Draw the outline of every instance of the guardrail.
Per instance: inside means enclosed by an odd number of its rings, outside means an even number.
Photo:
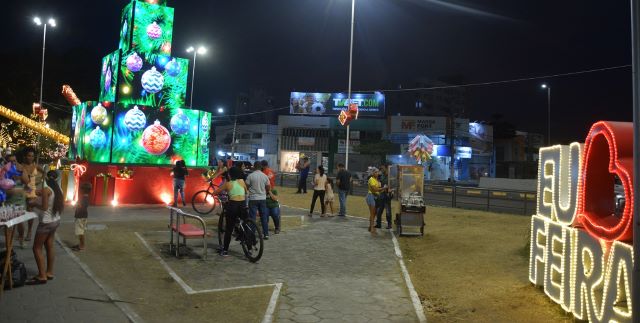
[[[424,195],[425,203],[431,205],[480,210],[515,214],[530,215],[534,213],[536,208],[536,193],[531,191],[502,190],[463,186],[445,185],[431,184],[425,183]],[[284,187],[296,188],[299,180],[299,174],[291,173],[279,173],[276,178],[279,186]],[[362,196],[366,195],[367,191],[366,180],[352,179],[351,191],[350,195]],[[313,178],[311,173],[307,180],[307,189],[312,191],[312,186],[311,182]]]
[[[489,211],[527,215],[532,215],[536,208],[536,193],[528,191],[502,190],[473,187],[468,187],[426,184],[424,197],[427,204]]]

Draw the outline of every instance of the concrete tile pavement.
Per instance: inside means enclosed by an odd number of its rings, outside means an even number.
[[[129,318],[83,270],[57,242],[55,248],[56,257],[55,266],[55,278],[43,285],[27,286],[18,287],[11,290],[5,290],[0,302],[0,322],[7,322],[106,322],[130,322]],[[19,260],[25,263],[29,278],[37,275],[37,269],[31,247],[31,242],[26,242],[24,250],[16,244],[14,249]],[[4,249],[4,236],[0,236],[0,249]]]

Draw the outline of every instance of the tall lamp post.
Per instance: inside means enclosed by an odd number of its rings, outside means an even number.
[[[206,47],[201,46],[197,48],[197,50],[192,46],[191,46],[185,50],[189,53],[193,52],[193,60],[192,77],[191,86],[190,103],[189,107],[192,108],[193,96],[194,84],[195,72],[195,68],[197,56],[199,54],[201,55],[206,53],[207,51]]]
[[[40,89],[39,100],[38,102],[40,107],[42,107],[43,90],[43,86],[44,68],[45,58],[46,38],[47,26],[56,27],[56,22],[54,18],[49,18],[47,22],[43,22],[39,17],[34,17],[33,22],[39,26],[43,26],[42,58],[41,63],[41,76]],[[40,133],[36,142],[36,151],[38,150],[37,147],[39,145],[40,137]],[[39,161],[40,153],[36,153],[36,165]]]
[[[349,108],[351,104],[351,95],[352,73],[353,49],[353,42],[355,15],[355,0],[352,0],[351,20],[350,43],[349,67],[348,88],[348,103],[347,107]],[[349,169],[349,154],[350,138],[349,140],[350,134],[350,126],[351,125],[347,124],[346,134],[345,153],[345,169]]]
[[[550,125],[551,115],[551,111],[550,107],[551,103],[551,87],[545,83],[541,85],[541,89],[546,89],[547,91],[547,106],[548,110],[547,121],[547,146],[550,146],[551,139],[550,130],[551,126]]]
[[[633,192],[639,192],[640,186],[640,139],[640,104],[640,41],[639,37],[640,27],[640,0],[631,0],[631,26],[632,60],[633,110],[633,148]],[[631,308],[633,322],[640,322],[640,260],[640,220],[640,200],[637,193],[633,196],[633,220],[634,224],[633,235],[633,262],[632,285],[631,289],[632,309]]]
[[[235,150],[235,141],[237,125],[237,116],[235,116],[234,119],[234,125],[232,135],[231,152],[231,156],[232,160],[234,158]],[[224,113],[224,109],[221,107],[220,106],[217,110],[218,114],[222,115]]]

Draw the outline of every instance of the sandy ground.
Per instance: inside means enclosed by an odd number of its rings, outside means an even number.
[[[436,207],[427,207],[425,237],[400,237],[399,242],[413,283],[420,297],[429,322],[572,322],[572,316],[565,314],[561,307],[548,299],[542,290],[534,287],[528,280],[528,242],[530,227],[530,217],[514,215]],[[283,189],[280,193],[283,204],[308,209],[312,194],[300,195],[293,194],[294,189]],[[360,217],[368,217],[364,197],[350,196],[347,201],[347,214]],[[400,206],[395,201],[393,205],[394,215]],[[336,200],[334,208],[339,206]]]

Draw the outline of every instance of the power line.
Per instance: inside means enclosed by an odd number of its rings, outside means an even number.
[[[500,84],[518,82],[536,80],[576,75],[597,72],[626,68],[629,68],[633,65],[620,65],[622,66],[617,66],[594,69],[563,73],[540,76],[521,78],[506,80],[482,82],[476,83],[472,83],[456,85],[451,85],[427,87],[412,88],[404,89],[393,89],[381,90],[382,89],[362,91],[360,90],[357,92],[397,92],[410,91],[427,90],[442,89],[466,87]]]

